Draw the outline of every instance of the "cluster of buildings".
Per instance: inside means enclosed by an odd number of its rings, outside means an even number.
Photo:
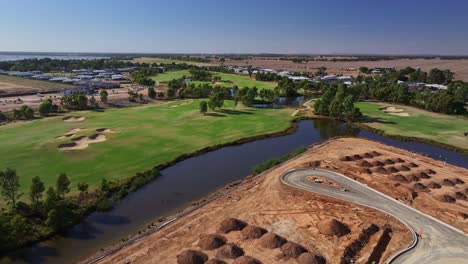
[[[410,91],[423,90],[427,89],[430,90],[445,90],[449,87],[447,85],[437,84],[429,84],[420,82],[400,81],[399,79],[398,84],[407,85]]]

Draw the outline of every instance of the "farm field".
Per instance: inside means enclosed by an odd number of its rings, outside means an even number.
[[[16,77],[12,76],[0,75],[0,94],[17,93],[40,92],[57,90],[63,88],[70,87],[74,87],[68,84],[57,83],[46,81],[36,80]]]
[[[468,124],[468,118],[460,116],[453,116],[429,112],[412,107],[396,105],[385,103],[360,102],[355,105],[359,107],[365,118],[360,122],[373,128],[382,130],[389,135],[398,135],[410,137],[416,137],[430,140],[454,146],[468,150],[468,138],[463,134],[467,132]],[[385,113],[384,108],[390,109]]]
[[[175,63],[177,64],[184,63],[191,65],[204,66],[211,66],[214,64],[201,62],[189,61],[179,60],[173,59],[169,59],[153,57],[138,57],[140,58],[135,58],[129,61],[136,63],[162,63],[166,64]]]
[[[0,127],[0,170],[9,167],[17,170],[20,177],[21,191],[27,192],[32,178],[37,175],[49,186],[54,184],[59,173],[67,173],[71,180],[72,192],[76,190],[77,182],[86,182],[93,188],[104,178],[111,180],[118,180],[133,176],[136,172],[140,172],[169,161],[185,153],[190,153],[202,148],[234,141],[239,139],[283,130],[289,127],[292,109],[256,109],[239,107],[234,111],[232,101],[225,101],[225,111],[205,115],[200,115],[198,101],[193,100],[177,101],[165,104],[107,110],[103,112],[86,111],[73,113],[66,122],[61,116],[25,122],[19,122],[6,125]],[[75,142],[75,146],[58,149],[60,144]]]
[[[213,72],[213,75],[221,76],[221,82],[217,83],[218,85],[231,87],[236,84],[239,88],[246,87],[256,87],[259,89],[272,89],[277,86],[277,82],[270,82],[258,81],[249,77],[250,76],[244,75],[221,73]],[[186,76],[190,76],[189,70],[182,70],[180,71],[171,71],[152,77],[155,81],[166,82],[171,80],[180,78],[185,75]],[[208,83],[212,83],[210,82],[192,81],[192,83],[199,84]]]

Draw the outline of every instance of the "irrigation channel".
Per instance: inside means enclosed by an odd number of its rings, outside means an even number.
[[[379,141],[383,143],[416,152],[462,167],[468,168],[468,156],[457,152],[447,150],[424,143],[400,141],[356,128],[337,121],[325,120],[307,120],[298,122],[298,129],[293,134],[260,140],[235,146],[226,147],[185,160],[161,171],[161,176],[137,191],[130,194],[109,212],[94,212],[64,235],[15,252],[2,259],[0,263],[71,263],[83,260],[101,249],[112,245],[144,228],[150,223],[155,222],[159,217],[173,214],[190,205],[192,201],[197,200],[209,194],[231,182],[241,179],[250,174],[253,166],[263,161],[286,154],[299,146],[306,146],[323,141],[336,136],[356,136]]]

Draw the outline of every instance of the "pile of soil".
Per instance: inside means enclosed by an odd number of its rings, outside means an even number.
[[[186,250],[177,256],[177,263],[180,264],[201,264],[205,263],[208,259],[208,256],[202,252],[193,250]]]
[[[385,161],[384,159],[384,164],[391,165],[395,164],[395,162],[394,161],[390,159],[386,159]]]
[[[400,174],[395,174],[397,175],[390,175],[389,178],[394,181],[402,182],[406,182],[408,181],[405,176],[404,176]]]
[[[424,184],[420,183],[415,183],[417,184],[414,184],[413,188],[417,191],[426,192],[430,191]]]
[[[400,158],[396,158],[392,160],[396,163],[402,163],[406,161]]]
[[[304,247],[298,244],[292,242],[288,242],[282,246],[281,247],[281,251],[284,257],[289,258],[296,258],[308,251]]]
[[[363,172],[361,173],[372,174],[372,171],[368,168],[364,168],[359,171]]]
[[[434,170],[430,169],[426,169],[422,172],[424,172],[428,174],[436,174],[436,172]]]
[[[327,236],[336,236],[340,237],[349,234],[350,232],[349,228],[344,224],[335,219],[327,219],[318,223],[318,227],[319,233],[320,233]]]
[[[455,182],[455,184],[462,184],[466,183],[462,180],[458,178],[451,179],[453,180],[451,181]]]
[[[382,155],[382,154],[376,151],[373,151],[369,153],[374,157],[377,157]]]
[[[461,192],[456,192],[455,194],[455,198],[459,200],[465,200],[465,201],[467,200],[467,196]]]
[[[353,156],[354,161],[355,160],[359,160],[363,159],[362,156],[361,156],[357,154],[356,154],[354,155]]]
[[[217,258],[226,259],[234,259],[244,255],[244,253],[243,249],[238,246],[237,245],[232,243],[228,243],[221,247],[217,252],[216,256]]]
[[[326,260],[321,256],[316,254],[310,253],[302,253],[297,259],[298,264],[326,264]]]
[[[408,167],[404,165],[402,165],[397,168],[401,171],[408,171],[412,170]]]
[[[245,239],[257,239],[261,237],[268,232],[267,231],[267,230],[263,228],[257,226],[251,225],[246,226],[241,232],[242,238]]]
[[[377,168],[373,168],[372,171],[377,173],[388,174],[388,173],[385,168],[381,167],[375,167]]]
[[[205,250],[211,250],[216,249],[226,244],[226,238],[220,235],[212,234],[208,234],[210,235],[205,235],[201,236],[199,241],[198,244],[199,247]]]
[[[455,203],[456,201],[456,199],[449,195],[445,194],[446,195],[441,195],[436,198],[439,201],[449,203]]]
[[[261,264],[263,263],[253,257],[247,256],[242,256],[234,260],[233,264]]]
[[[441,185],[450,186],[455,186],[455,183],[448,179],[444,179],[441,183]]]
[[[440,189],[441,187],[441,185],[432,181],[431,182],[427,184],[427,187],[434,189]]]
[[[386,169],[387,171],[387,172],[391,173],[395,173],[399,172],[399,170],[393,166],[391,166]]]
[[[206,262],[203,264],[225,264],[227,263],[223,261],[218,259],[211,259]]]
[[[228,219],[224,219],[220,224],[219,229],[218,227],[219,232],[225,233],[225,234],[230,232],[233,231],[237,231],[241,230],[247,226],[247,225],[245,222],[238,219],[232,218],[226,218]]]
[[[362,160],[357,163],[357,164],[362,167],[372,167],[373,165],[367,161],[366,160]]]
[[[428,174],[424,172],[421,172],[417,174],[418,177],[424,179],[428,179],[432,177],[428,175]]]
[[[415,168],[420,166],[412,162],[411,162],[407,164],[408,167]]]
[[[284,238],[274,233],[270,232],[262,236],[259,241],[259,245],[265,248],[269,248],[272,249],[280,247],[286,243],[287,243],[287,240]]]
[[[352,160],[354,159],[349,156],[343,156],[345,157],[341,157],[340,160],[341,161],[354,161]]]
[[[373,158],[373,155],[369,153],[365,153],[364,155],[363,153],[363,157],[366,158]]]
[[[420,180],[421,179],[414,174],[411,174],[406,176],[407,180],[411,182],[412,181],[416,182]]]
[[[465,188],[464,193],[468,195],[468,188]]]
[[[386,165],[382,162],[377,160],[375,161],[373,161],[372,164],[374,166],[382,166]]]

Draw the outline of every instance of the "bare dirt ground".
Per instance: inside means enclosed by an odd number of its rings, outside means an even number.
[[[332,61],[311,61],[299,63],[295,63],[289,60],[280,60],[276,58],[265,59],[255,58],[257,59],[239,60],[226,60],[223,65],[244,66],[250,65],[254,67],[267,68],[278,70],[282,70],[304,72],[314,72],[320,67],[326,67],[328,73],[336,74],[351,75],[355,76],[359,74],[359,67],[363,66],[371,68],[381,67],[386,68],[394,67],[398,69],[404,68],[408,66],[415,68],[420,68],[425,71],[428,71],[433,68],[445,69],[449,69],[455,73],[455,78],[464,81],[468,81],[468,60],[460,59],[447,60],[441,59],[399,59],[393,60],[371,61],[334,62]]]
[[[379,227],[379,231],[371,236],[354,258],[357,263],[366,263],[378,243],[386,226],[391,226],[392,233],[389,244],[382,249],[381,263],[397,251],[407,246],[411,239],[409,231],[398,221],[382,213],[369,208],[290,188],[280,183],[280,176],[290,169],[303,167],[318,166],[339,172],[370,186],[464,231],[468,231],[467,204],[462,195],[455,193],[467,194],[468,170],[440,162],[424,156],[368,140],[353,138],[343,138],[315,146],[300,157],[283,164],[230,193],[226,196],[188,215],[103,259],[100,263],[123,263],[128,260],[132,263],[175,263],[179,254],[188,249],[201,251],[211,259],[216,256],[218,250],[205,250],[199,247],[200,236],[217,233],[221,222],[226,218],[233,217],[252,225],[260,226],[306,248],[310,252],[324,256],[328,263],[339,263],[346,247],[358,238],[363,230],[374,224]],[[243,249],[244,253],[259,260],[263,263],[297,263],[295,259],[284,260],[279,249],[265,249],[258,240],[246,240],[241,237],[242,232],[236,231],[224,235],[228,243],[234,243]],[[320,227],[324,220],[335,219],[347,226],[351,232],[340,237],[324,235]],[[407,179],[418,177],[418,182],[400,181],[399,173]],[[431,181],[440,184],[440,189],[431,188]],[[439,198],[447,194],[456,200]],[[222,259],[228,263],[233,263],[232,259]],[[453,187],[445,179],[454,182]],[[376,150],[380,155],[370,154]],[[416,183],[426,186],[428,190],[418,185]],[[424,229],[420,231],[424,240]],[[351,160],[345,161],[347,155]],[[428,177],[420,172],[427,173]]]

